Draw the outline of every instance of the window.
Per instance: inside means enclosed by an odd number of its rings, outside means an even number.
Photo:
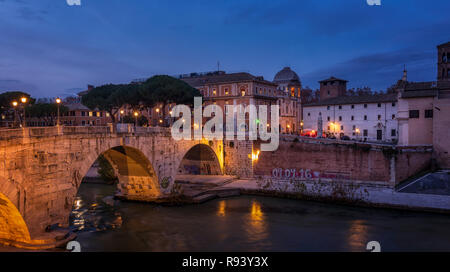
[[[409,118],[419,118],[420,114],[419,115],[419,110],[410,110],[409,113]]]
[[[344,126],[342,124],[341,126],[341,131],[345,130],[344,129]]]
[[[393,129],[391,131],[391,137],[395,137],[396,135],[396,131],[397,130]]]
[[[364,108],[367,108],[368,105],[366,104],[364,104]]]
[[[339,116],[339,121],[342,121],[342,116]]]
[[[396,103],[394,101],[392,104],[392,107],[395,107],[396,105]]]
[[[381,115],[378,115],[377,118],[379,120],[381,120]]]
[[[392,119],[393,121],[396,117],[396,115],[394,114],[392,114]]]
[[[378,103],[377,107],[378,106],[379,109],[381,107],[381,103]]]
[[[432,109],[430,110],[425,110],[425,118],[433,118],[433,110]]]
[[[354,116],[351,116],[351,120],[354,121]]]
[[[340,111],[342,108],[341,104],[339,107]]]
[[[328,131],[330,131],[330,126],[328,126]]]
[[[356,126],[354,124],[353,126],[353,130],[356,130]]]
[[[81,113],[81,116],[85,116],[85,112],[83,110]]]
[[[368,131],[369,130],[365,129],[363,131],[363,136],[366,137],[368,136]]]
[[[328,116],[327,119],[327,121],[330,121],[330,116]]]
[[[308,112],[308,116],[311,116],[310,112],[309,114]]]
[[[367,115],[364,115],[364,120],[367,120]]]
[[[330,110],[330,106],[327,106],[327,110]]]
[[[351,105],[351,109],[354,109],[355,107],[355,105]]]

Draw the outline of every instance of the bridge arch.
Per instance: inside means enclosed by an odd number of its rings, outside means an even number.
[[[131,198],[138,198],[144,196],[147,198],[158,197],[161,195],[158,177],[151,162],[143,152],[135,147],[120,145],[105,150],[105,151],[97,153],[87,160],[87,164],[83,166],[81,172],[84,177],[90,168],[97,159],[102,156],[111,164],[117,177],[119,182],[118,185],[119,194]]]
[[[19,211],[16,206],[12,203],[10,199],[0,192],[0,242],[5,241],[23,242],[27,243],[31,241],[30,233],[24,219]]]
[[[185,153],[182,159],[178,168],[177,174],[181,175],[185,174],[198,175],[221,175],[223,174],[220,162],[218,157],[216,153],[210,146],[206,144],[201,143],[193,146]]]

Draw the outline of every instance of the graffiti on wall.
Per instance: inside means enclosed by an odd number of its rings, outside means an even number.
[[[323,171],[325,172],[310,170],[312,169],[296,169],[292,168],[288,169],[278,168],[274,168],[271,173],[272,174],[272,178],[282,180],[290,179],[299,180],[309,180],[320,179],[343,180],[350,180],[350,173],[343,172]]]

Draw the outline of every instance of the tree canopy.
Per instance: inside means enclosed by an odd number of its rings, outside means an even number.
[[[33,104],[35,101],[28,93],[16,91],[17,92],[5,92],[0,94],[0,109],[3,111],[13,108],[12,103],[14,101],[16,101],[20,103],[20,98],[25,97],[29,100],[28,104]]]
[[[94,88],[82,97],[82,103],[90,109],[97,109],[106,111],[110,113],[115,124],[115,116],[120,108],[125,105],[129,105],[135,108],[144,107],[152,107],[157,103],[161,103],[164,105],[171,103],[186,104],[192,105],[195,96],[201,96],[200,92],[183,81],[166,75],[158,75],[150,78],[141,84],[132,83],[130,84],[108,84]]]

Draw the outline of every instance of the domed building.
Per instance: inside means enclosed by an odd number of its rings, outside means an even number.
[[[301,133],[302,129],[302,123],[301,92],[301,82],[299,76],[289,67],[285,67],[275,75],[273,83],[277,84],[278,96],[278,103],[280,107],[280,133],[295,134]]]
[[[289,67],[285,67],[275,75],[273,82],[278,85],[278,89],[290,94],[290,96],[296,97],[300,97],[301,83],[300,79],[296,72],[295,72]]]

